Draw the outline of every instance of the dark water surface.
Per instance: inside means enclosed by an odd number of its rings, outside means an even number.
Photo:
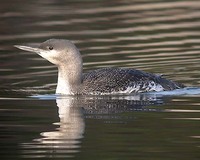
[[[108,1],[100,0],[75,1],[35,0],[11,0],[7,1],[2,0],[0,8],[0,107],[0,159],[21,159],[25,158],[46,159],[118,159],[187,160],[200,160],[200,154],[200,35],[200,0],[175,0],[171,1],[155,0],[112,0]],[[84,71],[97,68],[117,66],[127,68],[135,68],[150,72],[164,74],[169,78],[193,87],[171,92],[162,92],[158,94],[147,94],[123,96],[77,97],[70,96],[66,97],[58,97],[54,96],[57,78],[57,68],[34,53],[28,53],[14,48],[13,44],[37,44],[51,38],[62,38],[72,40],[80,50],[83,56],[84,66]]]

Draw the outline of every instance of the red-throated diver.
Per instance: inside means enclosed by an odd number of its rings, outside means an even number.
[[[64,94],[68,95],[83,94],[102,95],[109,94],[122,94],[137,93],[155,91],[167,91],[181,88],[185,87],[182,84],[168,80],[159,75],[148,73],[141,71],[133,69],[111,68],[107,68],[94,70],[87,73],[82,73],[82,58],[79,51],[73,43],[68,40],[58,39],[50,39],[40,44],[38,48],[27,46],[15,45],[15,47],[23,50],[37,53],[44,58],[58,67],[58,81],[57,85],[56,94]]]

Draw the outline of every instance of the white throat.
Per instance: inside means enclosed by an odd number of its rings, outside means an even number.
[[[63,75],[61,71],[58,70],[58,79],[56,91],[56,94],[60,94],[73,95],[69,82],[69,78],[67,76]]]
[[[81,92],[82,76],[82,62],[80,59],[80,63],[75,63],[64,65],[58,67],[58,81],[57,85],[56,94],[72,95],[79,94]]]

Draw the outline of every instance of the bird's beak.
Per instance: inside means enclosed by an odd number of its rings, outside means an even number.
[[[40,48],[27,46],[18,45],[14,45],[14,47],[18,48],[25,51],[34,52],[39,54],[45,51],[41,49]]]

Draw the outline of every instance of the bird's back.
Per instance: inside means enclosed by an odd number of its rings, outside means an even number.
[[[148,73],[141,71],[133,69],[111,68],[103,68],[105,69],[100,69],[94,70],[84,74],[83,77],[83,88],[82,93],[85,94],[98,94],[96,95],[103,94],[124,94],[137,93],[155,91],[159,91],[172,90],[182,88],[185,86],[183,85],[166,79],[159,75]]]

